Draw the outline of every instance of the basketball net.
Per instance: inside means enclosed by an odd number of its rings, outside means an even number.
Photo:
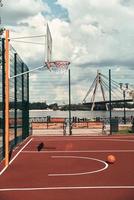
[[[57,74],[65,74],[67,72],[70,62],[68,61],[50,61],[52,62],[47,62],[45,63],[47,67],[50,71],[55,72]]]

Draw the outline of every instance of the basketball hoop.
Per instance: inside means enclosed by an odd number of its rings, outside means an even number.
[[[68,69],[70,62],[68,61],[50,61],[52,62],[47,62],[45,63],[48,69],[51,71],[55,72],[59,74],[65,74]]]
[[[46,32],[46,42],[45,51],[46,49],[45,55],[46,53],[45,58],[45,68],[46,66],[49,70],[50,71],[54,72],[58,74],[65,74],[67,72],[68,68],[68,67],[70,63],[69,61],[62,61],[60,60],[56,61],[52,61],[52,47],[53,47],[52,43],[52,39],[51,32],[47,23]]]

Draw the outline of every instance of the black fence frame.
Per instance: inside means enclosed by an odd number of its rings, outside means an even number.
[[[9,90],[10,94],[9,106],[10,110],[9,111],[10,115],[9,120],[9,130],[10,144],[9,142],[10,147],[10,151],[18,144],[23,141],[23,140],[29,136],[29,73],[27,73],[17,77],[11,78],[10,81],[11,85]],[[2,67],[0,76],[1,80],[1,89],[0,93],[1,97],[0,108],[1,106],[0,112],[1,110],[0,123],[0,128],[1,132],[0,137],[0,162],[5,156],[5,117],[6,117],[4,113],[5,113],[5,39],[3,38],[0,40],[1,50],[0,54],[2,63],[1,65]],[[14,48],[10,45],[10,72],[10,76],[14,76],[20,73],[26,72],[30,70],[28,68],[27,66],[22,60],[17,53]]]

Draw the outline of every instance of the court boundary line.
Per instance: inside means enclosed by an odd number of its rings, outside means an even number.
[[[73,141],[88,141],[86,140],[92,141],[90,140],[99,141],[108,141],[119,142],[117,141],[122,142],[132,142],[133,144],[134,141],[134,137],[133,140],[129,139],[121,139],[117,138],[117,140],[115,136],[115,138],[109,138],[109,139],[105,137],[106,138],[88,138],[90,137],[84,138],[71,138],[73,137],[69,138],[68,137],[66,138],[62,138],[63,136],[59,139],[61,140],[58,139],[60,138],[52,138],[54,139],[50,138],[45,138],[46,141],[68,141],[72,140]],[[32,138],[35,140],[33,141],[39,141],[37,140],[36,139],[36,138]],[[39,137],[41,136],[36,136],[38,138]]]
[[[86,138],[84,137],[92,138],[96,138],[100,137],[101,138],[105,138],[110,137],[108,138],[115,137],[113,138],[124,137],[122,138],[130,137],[134,137],[133,133],[129,134],[118,134],[114,133],[111,135],[70,135],[72,136],[68,135],[66,135],[62,137],[66,137],[69,136],[73,138],[79,137],[80,138],[81,137]],[[61,137],[61,135],[50,135],[50,139],[52,137],[59,137],[57,138]],[[45,137],[49,137],[49,135],[41,135],[43,134],[39,135],[39,136],[43,137],[41,136]],[[33,137],[38,137],[38,135],[33,135]]]
[[[4,170],[1,170],[0,175],[1,176],[5,171],[8,167],[8,166],[12,164],[12,163],[18,156],[23,150],[33,139],[32,137],[17,153],[11,160],[9,163],[10,164],[2,169]]]
[[[78,190],[82,189],[80,190],[85,189],[134,189],[134,185],[128,185],[116,186],[110,185],[112,186],[63,186],[59,187],[61,186],[57,187],[38,187],[24,188],[26,187],[22,188],[0,188],[0,192],[4,192],[7,191],[5,192],[18,191],[30,191],[45,190]]]
[[[59,150],[55,151],[50,151],[52,150],[46,151],[44,150],[39,152],[37,151],[29,151],[31,150],[27,151],[23,151],[20,153],[28,153],[26,154],[30,153],[28,154],[37,153],[37,154],[44,153],[104,153],[111,152],[128,153],[132,152],[133,154],[134,150],[114,150],[110,149],[112,150],[78,150],[70,151],[72,150],[66,151],[67,150],[63,151],[65,150],[61,151],[63,150],[59,151],[61,150],[57,151]]]
[[[35,140],[37,136],[37,138],[39,137],[43,137],[49,139],[55,139],[53,138],[57,139],[61,138],[66,139],[74,139],[74,140],[78,138],[79,139],[117,139],[122,138],[126,139],[124,138],[129,138],[134,139],[134,135],[111,135],[103,136],[105,135],[94,136],[84,135],[86,136],[80,135],[70,135],[72,136],[68,135],[65,136],[61,135],[44,135],[40,134],[42,135],[32,135],[32,136]]]

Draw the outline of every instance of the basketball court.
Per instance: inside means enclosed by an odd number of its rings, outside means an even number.
[[[78,136],[66,137],[61,136],[55,137],[46,137],[42,136],[38,137],[28,137],[19,147],[14,150],[13,154],[8,167],[1,171],[0,180],[0,199],[5,200],[16,199],[29,199],[33,200],[38,199],[54,200],[67,199],[73,200],[76,199],[100,199],[107,200],[105,199],[114,200],[112,199],[125,200],[127,199],[132,200],[134,197],[134,158],[134,136],[126,137],[128,136],[120,137],[115,136],[103,137],[76,137]],[[117,158],[114,164],[107,164],[107,156],[111,154]],[[38,146],[40,143],[44,143],[42,149],[38,150]]]
[[[134,135],[124,136],[115,135],[101,136],[72,136],[71,130],[72,126],[74,129],[88,127],[88,123],[74,124],[74,128],[72,125],[71,106],[71,93],[70,76],[69,61],[52,61],[52,39],[50,30],[47,24],[46,35],[46,57],[42,66],[20,73],[10,76],[9,71],[10,67],[9,62],[9,31],[6,32],[6,53],[5,58],[6,62],[5,81],[5,108],[4,112],[5,116],[4,148],[5,155],[3,160],[0,165],[0,200],[22,200],[26,199],[33,200],[44,200],[79,200],[83,199],[102,200],[111,200],[115,199],[120,200],[134,200]],[[69,130],[69,134],[65,135],[65,126],[63,124],[53,125],[57,128],[60,128],[63,132],[62,136],[38,136],[29,135],[29,129],[28,132],[18,145],[11,151],[10,146],[11,142],[9,139],[11,134],[10,130],[9,101],[9,88],[10,80],[13,80],[20,76],[27,74],[42,68],[46,68],[61,74],[68,70],[68,103],[69,116],[68,120]],[[108,155],[113,155],[116,159],[114,163],[110,164],[107,160]],[[43,129],[48,129],[49,125],[53,130],[52,121],[50,125],[48,122],[43,125]],[[39,124],[33,124],[34,128],[41,130]],[[103,123],[96,126],[102,127]],[[14,119],[13,121],[12,127],[14,127]],[[26,124],[23,120],[22,125]],[[93,121],[91,126],[94,126]]]

